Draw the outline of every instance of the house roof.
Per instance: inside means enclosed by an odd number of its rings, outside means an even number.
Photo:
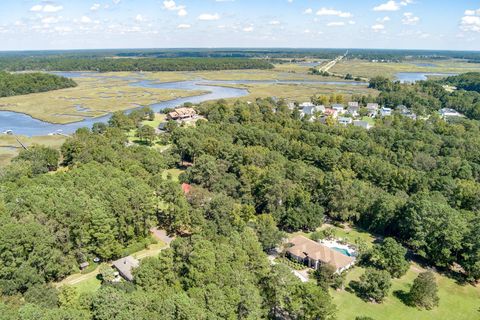
[[[125,279],[131,281],[133,280],[133,276],[132,271],[139,266],[139,261],[131,256],[127,256],[127,257],[122,258],[113,262],[113,265]]]
[[[312,240],[300,235],[290,239],[289,243],[294,245],[286,250],[290,253],[295,256],[303,258],[309,257],[310,258],[333,266],[336,270],[344,268],[350,265],[354,260],[355,258],[349,257]]]
[[[181,108],[177,108],[173,111],[167,114],[172,118],[174,118],[185,117],[193,116],[197,113],[196,112],[193,108],[187,108],[183,107]]]
[[[189,193],[191,189],[191,185],[186,183],[184,183],[181,185],[182,191],[185,193],[183,194],[187,194]]]

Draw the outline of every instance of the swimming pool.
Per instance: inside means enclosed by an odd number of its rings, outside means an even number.
[[[347,249],[346,249],[335,247],[330,248],[334,250],[335,250],[347,256],[351,257],[352,255],[352,253],[351,255]]]

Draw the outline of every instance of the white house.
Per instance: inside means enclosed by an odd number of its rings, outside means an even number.
[[[445,118],[458,117],[464,117],[464,115],[453,109],[449,108],[444,108],[438,111],[440,112],[441,117],[445,119]]]
[[[375,117],[378,113],[379,105],[376,103],[368,103],[366,107],[368,114],[369,117]]]
[[[325,107],[322,105],[318,105],[318,106],[311,104],[310,104],[302,107],[301,111],[300,109],[300,114],[302,118],[308,115],[313,117],[316,113],[324,113],[325,111]]]
[[[334,104],[330,107],[338,113],[336,114],[342,115],[346,113],[345,106],[342,104]]]
[[[380,110],[380,114],[382,117],[391,116],[392,114],[392,110],[391,108],[383,107]]]
[[[359,114],[360,107],[358,102],[349,102],[348,104],[347,113],[351,115],[352,117],[356,117],[360,115]]]
[[[349,117],[339,117],[338,119],[338,123],[341,125],[345,125],[343,126],[349,125],[353,123],[353,119]]]

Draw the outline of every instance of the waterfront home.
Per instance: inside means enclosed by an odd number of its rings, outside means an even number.
[[[195,117],[196,117],[197,113],[196,112],[193,108],[189,108],[184,107],[180,108],[177,108],[167,114],[167,120],[182,120],[191,119]]]
[[[317,269],[321,264],[327,264],[333,267],[336,273],[341,273],[354,265],[355,258],[345,255],[334,249],[314,241],[303,236],[299,235],[294,237],[288,241],[288,247],[286,250],[287,255],[292,259],[313,269]]]

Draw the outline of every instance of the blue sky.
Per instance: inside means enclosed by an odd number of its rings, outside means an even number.
[[[460,0],[167,0],[58,0],[50,1],[28,0],[0,0],[0,50],[81,49],[108,48],[222,47],[296,47],[325,48],[329,47],[364,48],[400,48],[425,49],[480,50],[480,1]]]

